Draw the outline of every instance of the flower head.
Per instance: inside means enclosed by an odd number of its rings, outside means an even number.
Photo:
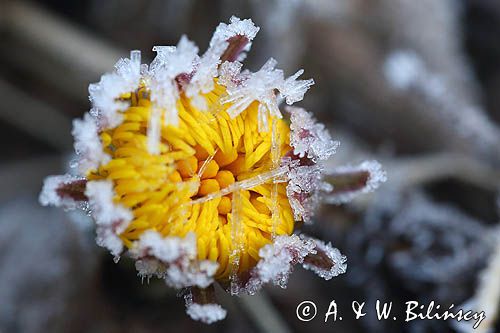
[[[233,17],[229,23],[219,25],[206,52],[199,57],[197,47],[183,35],[177,46],[155,46],[156,56],[149,66],[141,63],[139,51],[132,51],[130,58],[119,60],[113,73],[104,75],[100,82],[89,86],[92,109],[83,119],[74,121],[75,150],[78,155],[78,176],[48,176],[40,198],[42,205],[52,204],[69,208],[86,207],[96,222],[97,242],[117,257],[127,252],[136,262],[136,268],[142,277],[158,276],[174,288],[190,288],[185,293],[187,312],[192,318],[210,322],[224,318],[226,312],[213,301],[213,282],[217,282],[233,293],[255,293],[264,283],[271,282],[284,287],[294,265],[300,263],[327,280],[346,271],[345,258],[329,244],[303,236],[294,235],[297,221],[309,222],[323,192],[331,192],[332,186],[324,181],[324,169],[321,163],[334,153],[338,145],[322,125],[303,109],[288,107],[289,120],[284,119],[279,107],[281,98],[290,104],[301,100],[314,80],[298,80],[302,69],[287,79],[272,58],[257,72],[241,71],[242,52],[247,50],[259,29],[250,21]],[[359,169],[346,171],[357,183],[355,190],[369,183],[369,176],[359,181]]]

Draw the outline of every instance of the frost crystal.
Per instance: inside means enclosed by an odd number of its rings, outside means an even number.
[[[317,247],[315,249],[317,252],[316,256],[310,260],[305,260],[302,266],[306,269],[312,271],[325,280],[329,280],[332,278],[345,273],[347,269],[346,260],[347,260],[346,256],[342,255],[338,249],[331,246],[331,243],[326,244],[320,240],[312,239]]]
[[[205,94],[214,89],[214,79],[218,74],[218,67],[221,62],[220,58],[228,46],[227,42],[224,41],[220,42],[214,43],[210,47],[200,59],[195,71],[186,89],[186,95],[191,98],[194,98],[192,102],[194,106],[203,111],[207,111],[207,104],[205,98],[199,94],[201,93]]]
[[[132,213],[126,208],[113,202],[114,193],[113,192],[113,184],[109,181],[88,181],[86,187],[85,194],[88,198],[89,205],[92,215],[96,222],[97,226],[97,244],[106,248],[115,256],[119,256],[123,248],[123,244],[118,235],[122,233],[127,227],[133,217]]]
[[[328,192],[331,190],[331,186],[327,183],[323,182],[322,177],[322,168],[318,165],[291,167],[288,175],[289,181],[286,189],[290,204],[293,210],[295,220],[302,220],[307,223],[311,222],[311,219],[320,201],[319,195],[321,191]]]
[[[214,47],[218,43],[222,41],[227,41],[236,36],[240,36],[244,37],[247,41],[244,46],[243,51],[248,52],[251,47],[251,43],[260,29],[259,27],[255,26],[251,19],[247,19],[241,20],[233,15],[230,19],[230,24],[220,23],[215,32],[210,42],[210,48]],[[238,59],[234,59],[242,61],[245,58],[245,53],[241,53]]]
[[[100,127],[115,127],[122,122],[122,118],[118,111],[124,110],[128,105],[120,101],[119,97],[136,89],[140,80],[141,55],[140,51],[135,50],[131,52],[130,59],[127,58],[121,59],[115,64],[115,72],[107,74],[102,76],[100,82],[89,85],[89,96],[93,106],[93,113],[99,117]]]
[[[148,128],[148,148],[151,153],[159,153],[159,147],[160,129],[162,121],[168,124],[177,125],[178,119],[177,100],[179,96],[179,90],[175,78],[182,74],[190,74],[193,70],[195,65],[199,60],[198,53],[198,49],[194,43],[188,40],[186,36],[182,36],[176,47],[164,46],[155,46],[152,50],[157,52],[157,55],[150,65],[148,76],[150,81],[151,99],[155,106]]]
[[[303,74],[305,70],[301,69],[285,80],[282,85],[280,89],[281,96],[285,97],[287,105],[291,105],[303,99],[304,95],[307,91],[314,83],[314,79],[302,80],[297,80],[297,78]]]
[[[209,286],[213,281],[213,277],[218,267],[218,263],[206,260],[200,261],[196,260],[196,237],[193,233],[189,233],[185,238],[173,237],[162,237],[157,231],[148,231],[142,234],[135,247],[130,251],[132,256],[137,259],[136,268],[140,276],[149,278],[154,275],[165,279],[165,282],[169,285],[176,288],[181,288],[195,285],[203,288]]]
[[[386,172],[382,168],[379,162],[374,160],[370,161],[365,161],[357,166],[342,166],[328,172],[328,175],[335,178],[344,175],[355,175],[363,172],[367,173],[367,180],[356,187],[348,188],[346,191],[342,190],[336,191],[334,186],[332,194],[326,197],[326,201],[333,204],[338,204],[350,202],[355,197],[359,194],[372,192],[379,187],[381,183],[385,182],[387,178]]]
[[[77,163],[80,174],[84,175],[89,171],[97,168],[101,163],[103,164],[107,163],[110,159],[109,155],[104,152],[98,133],[98,127],[95,119],[91,115],[87,113],[82,120],[76,118],[73,122],[73,129],[72,134],[74,137],[74,149],[79,158]]]
[[[214,303],[210,303],[211,299],[203,299],[203,304],[198,303],[191,291],[189,291],[184,295],[186,307],[186,313],[194,320],[200,321],[204,323],[209,324],[222,320],[226,317],[227,311],[218,304]],[[213,287],[211,290],[212,294],[208,297],[213,298]]]
[[[252,102],[257,101],[260,103],[259,108],[259,131],[268,131],[268,125],[262,121],[270,115],[278,118],[282,117],[275,94],[275,90],[279,91],[289,104],[301,100],[304,94],[313,82],[310,80],[295,80],[304,71],[299,71],[291,77],[285,80],[283,71],[275,68],[277,62],[271,57],[261,68],[258,72],[252,73],[244,71],[239,74],[234,71],[239,67],[233,66],[229,67],[226,64],[224,76],[222,82],[226,84],[228,96],[221,98],[221,103],[233,103],[227,110],[228,114],[234,118],[246,109]]]
[[[251,276],[244,289],[248,294],[253,294],[261,288],[263,284],[271,282],[278,285],[282,288],[286,288],[289,276],[295,264],[302,263],[305,257],[312,253],[316,253],[314,249],[315,245],[312,240],[302,239],[295,235],[288,236],[282,235],[275,238],[274,242],[263,247],[259,251],[260,260],[255,268],[251,271]]]
[[[328,159],[331,155],[335,153],[340,143],[332,140],[330,135],[322,123],[318,123],[310,113],[301,108],[291,107],[287,107],[287,111],[290,113],[291,121],[290,127],[291,131],[290,136],[290,144],[294,149],[294,154],[301,158],[306,157],[314,162]]]
[[[61,175],[59,176],[50,176],[45,178],[43,188],[39,196],[39,202],[44,206],[52,205],[56,207],[62,207],[65,209],[70,210],[82,207],[82,203],[81,198],[76,198],[69,193],[62,192],[61,190],[66,186],[71,186],[76,183],[87,181],[83,178],[69,175]]]
[[[193,303],[193,304],[187,306],[186,313],[194,320],[200,321],[204,323],[209,324],[225,319],[226,315],[227,315],[227,311],[218,304],[197,304]]]

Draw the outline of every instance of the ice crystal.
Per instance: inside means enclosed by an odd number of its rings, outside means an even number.
[[[126,58],[120,59],[115,65],[115,72],[103,75],[98,83],[89,85],[89,97],[93,106],[94,112],[99,118],[101,126],[114,127],[121,123],[122,119],[121,114],[117,111],[124,110],[128,105],[119,100],[120,96],[136,89],[139,83],[140,79],[141,56],[140,51],[135,50],[131,52],[130,59]]]
[[[85,193],[88,199],[89,205],[97,226],[97,241],[98,245],[105,247],[115,256],[119,256],[123,249],[123,244],[118,235],[124,231],[133,217],[132,213],[124,207],[113,202],[113,184],[108,181],[92,181],[87,183]]]
[[[164,279],[167,284],[175,288],[181,288],[191,286],[208,287],[213,281],[213,276],[218,267],[217,263],[205,260],[199,261],[196,258],[196,238],[193,233],[189,233],[185,238],[173,237],[162,237],[157,231],[146,231],[140,238],[135,247],[131,251],[131,255],[139,260],[136,263],[136,268],[140,276],[148,278],[155,275]]]
[[[334,188],[332,193],[325,198],[326,201],[330,203],[337,204],[345,203],[350,201],[359,194],[371,192],[378,188],[381,184],[387,180],[387,176],[380,163],[374,160],[369,161],[365,161],[356,166],[344,166],[338,167],[328,172],[328,175],[336,178],[340,178],[343,176],[351,177],[355,179],[359,177],[359,181],[351,183],[356,187],[350,187],[345,190],[341,188],[337,191],[335,188],[335,183],[333,184]]]
[[[224,319],[227,315],[227,311],[218,304],[195,304],[195,303],[187,306],[186,312],[193,320],[197,320],[207,324],[210,324]]]
[[[43,188],[39,196],[39,202],[45,206],[50,205],[63,208],[69,210],[81,208],[83,198],[76,198],[70,193],[64,191],[64,187],[71,186],[76,183],[86,182],[85,178],[69,175],[60,175],[58,176],[50,176],[45,178]],[[80,185],[84,187],[86,185]]]
[[[192,293],[190,291],[184,296],[186,305],[186,312],[193,320],[197,320],[207,324],[210,324],[224,319],[227,315],[227,311],[218,304],[212,303],[203,303],[205,304],[196,303]]]
[[[331,186],[322,180],[322,168],[317,165],[292,167],[288,175],[289,179],[286,191],[296,220],[302,220],[307,223],[311,222],[311,219],[320,201],[320,193],[331,191]]]
[[[104,151],[98,135],[98,125],[95,118],[88,114],[86,114],[82,120],[76,118],[73,122],[73,129],[72,133],[74,138],[74,148],[76,153],[79,157],[79,160],[77,164],[79,173],[85,175],[89,170],[96,169],[101,164],[107,163],[110,159],[109,155]]]
[[[235,117],[245,110],[252,102],[257,101],[260,103],[259,108],[259,128],[263,131],[267,130],[267,124],[262,121],[269,115],[280,118],[282,117],[275,94],[275,90],[279,91],[289,104],[302,100],[304,94],[313,83],[313,80],[296,80],[303,71],[299,71],[291,77],[285,80],[283,71],[275,68],[277,61],[271,57],[261,68],[260,70],[254,73],[246,72],[236,73],[238,67],[234,66],[224,68],[227,77],[221,82],[227,83],[227,96],[220,101],[231,104],[227,111],[231,117]]]
[[[193,98],[193,102],[194,106],[203,111],[207,111],[207,102],[201,94],[209,93],[214,87],[214,78],[218,76],[218,69],[221,62],[221,56],[228,47],[228,43],[225,41],[219,41],[213,43],[200,59],[196,67],[196,69],[186,89],[186,96]]]
[[[329,280],[341,274],[345,273],[347,269],[346,260],[347,260],[346,256],[342,255],[337,248],[332,247],[331,243],[327,244],[317,239],[312,239],[315,245],[315,249],[318,255],[310,260],[305,260],[302,266],[306,269],[312,271],[325,280]]]
[[[302,263],[305,257],[314,252],[315,244],[310,240],[304,240],[296,235],[276,237],[273,243],[262,247],[259,251],[259,255],[261,259],[251,273],[251,277],[243,290],[252,295],[265,284],[271,282],[285,289],[290,274],[295,264]]]
[[[294,149],[294,154],[301,158],[306,157],[314,162],[328,159],[331,155],[335,153],[340,143],[332,140],[330,135],[323,124],[316,122],[312,114],[301,108],[291,107],[287,107],[287,110],[290,114],[290,127],[291,131],[290,138],[290,144]]]
[[[243,51],[248,52],[251,47],[251,43],[260,29],[260,28],[255,26],[251,19],[246,19],[242,20],[234,16],[230,17],[230,24],[220,23],[215,32],[210,42],[210,46],[211,48],[222,41],[227,41],[237,36],[245,37],[246,42],[243,46]],[[236,59],[231,59],[231,61],[238,60],[242,61],[245,57],[245,53],[239,51]]]

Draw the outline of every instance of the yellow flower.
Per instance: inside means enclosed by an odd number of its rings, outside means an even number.
[[[130,106],[123,113],[123,122],[115,128],[103,130],[100,136],[105,151],[110,157],[110,161],[85,175],[88,180],[112,180],[115,194],[114,202],[130,209],[133,213],[133,219],[119,237],[128,248],[132,248],[136,240],[147,230],[155,230],[163,236],[175,236],[183,238],[190,232],[196,233],[197,255],[199,260],[207,259],[219,263],[215,279],[227,279],[234,268],[243,273],[258,263],[260,247],[270,243],[274,235],[290,235],[294,229],[293,213],[286,195],[286,183],[273,184],[272,178],[256,186],[245,188],[244,181],[267,174],[278,167],[275,153],[279,159],[289,152],[289,126],[284,120],[269,116],[268,131],[259,132],[257,119],[259,103],[254,102],[238,116],[231,118],[226,111],[232,104],[221,104],[220,98],[227,95],[226,88],[216,83],[213,90],[203,95],[207,102],[208,112],[201,111],[192,105],[191,100],[181,93],[177,102],[179,120],[177,125],[162,124],[159,154],[153,154],[148,151],[147,129],[153,109],[147,85],[122,97]],[[231,256],[240,246],[239,267],[232,267]],[[242,232],[234,240],[231,233],[237,223]],[[273,151],[273,132],[277,145]],[[235,206],[241,207],[237,212]]]
[[[302,70],[287,78],[271,58],[256,72],[242,71],[241,56],[249,47],[259,29],[250,21],[232,17],[230,24],[219,24],[206,52],[199,57],[197,47],[183,35],[176,47],[158,46],[153,48],[157,55],[150,65],[141,64],[140,51],[132,51],[130,58],[121,59],[115,66],[115,71],[102,76],[100,82],[89,86],[92,109],[80,120],[75,120],[73,132],[79,176],[47,176],[40,198],[41,204],[84,209],[95,219],[98,244],[106,248],[117,258],[126,253],[136,261],[136,268],[142,277],[157,276],[174,288],[190,288],[185,295],[188,314],[194,319],[210,323],[224,318],[227,312],[213,301],[213,283],[217,282],[233,294],[243,292],[254,294],[263,284],[271,282],[284,288],[294,265],[299,264],[328,280],[346,271],[345,257],[329,244],[295,233],[297,223],[309,223],[315,208],[325,193],[331,192],[327,200],[333,203],[346,202],[356,193],[374,190],[385,177],[377,162],[366,162],[357,167],[346,167],[326,172],[322,162],[335,152],[338,142],[332,140],[327,130],[303,109],[288,107],[289,120],[284,120],[278,105],[282,99],[290,105],[302,99],[314,80],[298,80]]]

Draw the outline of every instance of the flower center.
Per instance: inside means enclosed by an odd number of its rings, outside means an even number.
[[[129,249],[144,231],[155,230],[163,235],[185,237],[188,232],[196,233],[198,259],[208,259],[220,263],[215,278],[222,279],[229,277],[232,272],[244,272],[255,265],[259,258],[259,249],[270,242],[275,235],[292,234],[294,226],[293,214],[286,195],[286,183],[279,183],[275,180],[279,173],[279,161],[289,150],[289,126],[285,121],[268,116],[268,131],[259,131],[258,126],[259,103],[255,102],[239,115],[231,119],[226,111],[231,103],[221,104],[220,97],[227,95],[224,86],[216,84],[214,90],[204,95],[209,111],[200,112],[182,92],[179,97],[176,106],[179,118],[178,125],[169,125],[162,121],[158,154],[151,154],[148,150],[147,130],[155,109],[145,87],[121,97],[131,105],[123,114],[123,122],[115,129],[104,129],[100,136],[105,150],[111,157],[111,161],[87,175],[89,180],[107,179],[114,182],[115,201],[132,210],[134,219],[120,237]]]

